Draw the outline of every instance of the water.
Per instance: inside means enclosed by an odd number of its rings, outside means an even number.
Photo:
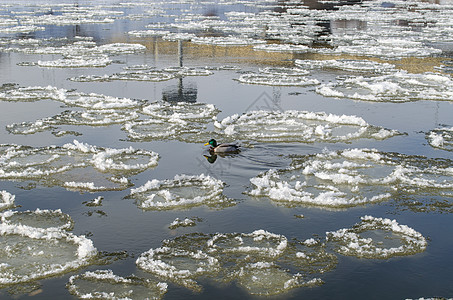
[[[451,144],[453,101],[451,70],[452,60],[451,1],[426,2],[260,1],[202,1],[140,2],[37,1],[32,4],[11,0],[0,3],[0,192],[1,227],[0,294],[1,299],[79,298],[88,293],[138,299],[149,297],[160,299],[262,298],[265,294],[278,299],[314,298],[395,299],[430,297],[452,297],[451,222],[453,186]],[[213,155],[204,144],[210,139],[241,144],[240,154]]]

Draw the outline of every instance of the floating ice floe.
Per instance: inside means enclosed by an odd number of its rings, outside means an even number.
[[[192,43],[199,44],[211,45],[222,46],[246,46],[251,45],[262,44],[266,43],[266,41],[245,37],[228,36],[224,37],[199,37],[193,38],[191,39]]]
[[[23,228],[31,227],[29,228],[39,228],[44,229],[48,231],[53,230],[64,230],[69,231],[73,229],[74,223],[72,219],[69,215],[65,214],[60,210],[45,210],[37,209],[34,211],[7,211],[0,214],[0,219],[2,223],[16,226],[20,226]]]
[[[437,148],[450,151],[453,151],[453,127],[449,128],[445,127],[446,128],[438,128],[430,131],[427,135],[427,139],[430,145]]]
[[[135,111],[118,109],[113,109],[107,110],[105,110],[65,111],[53,117],[48,117],[31,122],[14,123],[6,126],[7,131],[14,134],[32,134],[43,131],[56,129],[59,126],[72,125],[81,126],[79,125],[94,126],[108,126],[114,124],[123,124],[139,118],[139,115]],[[62,135],[69,132],[63,132],[59,135]]]
[[[311,112],[290,110],[284,112],[259,110],[261,111],[253,111],[240,115],[236,114],[225,118],[220,122],[216,121],[215,126],[225,134],[236,139],[251,140],[266,142],[314,142],[318,141],[329,142],[342,142],[360,138],[364,138],[385,139],[400,134],[394,130],[389,130],[379,127],[370,125],[361,118],[356,116],[338,115],[329,114],[322,112]]]
[[[13,195],[8,192],[4,190],[0,191],[0,211],[6,209],[10,208],[14,206],[15,195]]]
[[[97,57],[88,57],[70,58],[66,58],[49,61],[43,61],[39,60],[35,65],[40,67],[51,68],[94,68],[105,67],[113,62],[109,57],[105,56],[99,56]]]
[[[206,123],[213,120],[215,116],[220,112],[213,104],[197,103],[188,103],[184,102],[174,103],[164,102],[155,102],[149,105],[143,107],[142,112],[147,115],[157,118],[172,122],[180,123],[186,121],[199,122]]]
[[[304,69],[313,69],[317,68],[322,69],[330,69],[351,72],[369,73],[376,74],[383,74],[392,73],[397,71],[394,64],[386,63],[382,63],[369,60],[358,60],[339,59],[329,60],[296,60],[295,65]]]
[[[0,89],[0,101],[21,102],[30,102],[42,100],[52,100],[61,102],[69,106],[81,107],[92,110],[126,109],[140,108],[143,105],[144,101],[135,100],[127,98],[121,98],[92,93],[82,93],[58,88],[50,86],[44,87],[37,86],[33,87],[19,87],[14,84],[4,84]]]
[[[370,216],[361,217],[362,221],[351,228],[342,229],[332,232],[327,232],[327,240],[337,245],[335,249],[340,254],[362,258],[370,258],[387,259],[396,256],[404,256],[413,255],[425,251],[428,243],[422,234],[407,226],[398,224],[397,220],[392,220],[385,218],[377,218]]]
[[[151,119],[129,121],[121,128],[128,133],[129,138],[135,141],[143,141],[159,139],[177,139],[190,142],[198,142],[203,141],[208,137],[205,133],[208,123],[212,122],[219,111],[214,105],[210,104],[181,102],[177,103],[161,102],[156,102],[143,107],[142,113],[151,116]]]
[[[43,228],[38,228],[16,224],[11,224],[5,222],[0,224],[0,238],[1,244],[5,246],[0,249],[0,286],[12,284],[22,283],[60,274],[88,265],[97,254],[97,250],[93,245],[92,241],[83,236],[77,236],[63,230],[57,230],[51,227],[47,229]],[[29,216],[33,219],[37,216],[30,216],[22,215],[23,219],[21,222],[30,223]]]
[[[86,201],[82,203],[86,205],[86,206],[93,207],[102,206],[102,202],[104,198],[103,196],[98,196],[98,197],[89,201]]]
[[[159,282],[149,279],[145,279],[134,276],[123,277],[116,275],[110,270],[98,270],[94,271],[89,271],[79,275],[70,276],[67,286],[69,292],[80,299],[151,299],[156,300],[161,299],[167,290],[167,284],[163,282]]]
[[[33,45],[27,45],[23,47],[10,48],[5,50],[30,54],[58,54],[64,56],[62,58],[54,60],[22,63],[18,65],[31,66],[36,66],[50,68],[80,68],[103,67],[113,63],[109,56],[131,54],[145,51],[146,47],[140,44],[116,43],[97,46],[93,41],[76,41],[71,44],[67,44],[60,46],[56,46],[40,47],[39,42],[38,42]]]
[[[321,83],[317,79],[313,79],[303,76],[294,76],[281,73],[280,74],[276,73],[267,74],[265,73],[252,73],[248,74],[243,74],[236,80],[242,83],[253,84],[267,85],[278,86],[308,86],[317,85]]]
[[[68,78],[72,81],[83,82],[108,82],[117,80],[132,81],[147,81],[156,82],[165,81],[179,77],[192,76],[207,76],[213,74],[211,71],[204,69],[200,69],[184,67],[166,68],[162,70],[158,70],[153,67],[145,65],[133,66],[126,68],[126,71],[108,75],[83,75],[76,77]]]
[[[196,226],[196,221],[198,221],[198,217],[195,221],[195,218],[186,218],[183,220],[177,218],[169,225],[169,229],[175,229],[181,227],[191,227]]]
[[[159,247],[161,248],[152,249],[140,255],[140,256],[136,261],[137,266],[144,270],[152,273],[162,278],[176,282],[192,289],[199,290],[200,288],[194,279],[202,275],[206,275],[214,273],[219,270],[219,263],[217,259],[208,255],[200,250],[196,251],[189,251],[181,249],[174,249],[167,247]]]
[[[325,245],[320,242],[309,242],[289,241],[285,236],[272,233],[262,230],[257,230],[251,233],[242,233],[190,234],[164,241],[162,247],[150,250],[142,254],[136,261],[138,267],[161,278],[166,279],[195,290],[200,290],[199,279],[208,278],[223,284],[235,281],[250,293],[256,295],[273,295],[282,294],[299,287],[320,285],[324,282],[315,275],[327,272],[335,268],[337,261],[336,256],[325,251]]]
[[[0,26],[0,33],[13,34],[22,33],[28,33],[45,30],[45,28],[32,25],[30,26],[18,26],[2,28]]]
[[[128,34],[137,37],[141,37],[158,36],[164,36],[170,33],[170,31],[162,30],[153,30],[149,29],[151,30],[139,30],[129,31]]]
[[[298,53],[303,52],[307,52],[309,51],[309,47],[305,45],[284,44],[264,44],[260,45],[253,46],[253,50],[257,51],[278,52],[294,52]]]
[[[142,186],[131,190],[129,197],[135,199],[138,207],[147,210],[157,210],[180,209],[188,208],[194,206],[206,205],[214,207],[219,207],[232,205],[233,201],[227,198],[223,193],[224,182],[206,175],[202,174],[197,176],[192,175],[176,175],[174,179],[160,180],[155,179],[148,182]]]
[[[49,186],[60,186],[72,189],[89,191],[112,190],[122,190],[131,185],[125,176],[139,173],[157,165],[158,156],[155,152],[130,148],[119,149],[103,148],[81,143],[75,140],[73,144],[66,144],[62,146],[53,146],[37,148],[15,145],[0,145],[1,150],[0,163],[0,179],[7,180],[34,180]],[[91,182],[86,182],[86,178],[90,178]]]
[[[331,152],[325,152],[320,154],[303,156],[298,158],[294,157],[292,164],[289,168],[281,170],[272,169],[250,180],[253,185],[253,189],[247,193],[254,196],[265,196],[276,202],[288,205],[312,205],[333,208],[349,207],[388,200],[392,198],[398,198],[403,193],[407,195],[442,196],[453,195],[453,181],[451,177],[453,170],[453,161],[438,161],[426,158],[381,152],[371,149],[348,149],[343,151]]]
[[[417,74],[413,74],[402,71],[391,74],[373,77],[353,76],[347,77],[334,83],[322,84],[316,88],[316,92],[324,96],[332,97],[347,98],[358,100],[380,102],[403,102],[423,100],[448,101],[453,101],[453,81],[451,77],[444,75],[431,73]]]

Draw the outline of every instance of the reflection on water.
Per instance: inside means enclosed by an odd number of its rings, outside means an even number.
[[[256,295],[277,295],[283,299],[361,298],[403,299],[451,295],[450,241],[453,186],[452,127],[452,7],[449,0],[415,1],[306,0],[302,1],[109,1],[2,1],[0,7],[0,299],[30,296],[41,299],[74,297],[152,299],[252,298]],[[207,150],[203,144],[212,139],[242,144],[242,153],[224,154]]]

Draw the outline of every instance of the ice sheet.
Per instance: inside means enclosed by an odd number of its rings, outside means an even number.
[[[329,114],[322,112],[313,112],[289,110],[284,112],[259,110],[261,111],[251,111],[241,115],[236,114],[225,118],[219,122],[215,122],[216,128],[222,131],[222,133],[234,139],[252,140],[264,142],[303,142],[307,143],[314,142],[332,142],[349,141],[354,139],[363,138],[385,139],[399,134],[397,131],[371,125],[361,118],[356,116],[340,115]]]
[[[73,189],[93,191],[100,190],[119,190],[127,188],[130,184],[126,176],[142,172],[157,165],[158,157],[157,153],[145,150],[137,150],[131,147],[122,149],[104,148],[89,145],[75,141],[71,144],[66,144],[62,146],[53,146],[37,148],[15,145],[0,145],[2,152],[0,159],[0,179],[7,180],[33,180],[48,186],[60,186]],[[86,178],[90,178],[91,182],[86,182]]]
[[[129,197],[135,199],[138,207],[145,210],[156,210],[183,209],[195,206],[206,205],[213,207],[231,206],[234,203],[232,199],[228,199],[223,193],[224,182],[207,175],[202,174],[200,175],[176,175],[174,179],[160,180],[154,179],[137,188],[131,189]]]
[[[167,284],[163,282],[159,282],[149,279],[145,279],[134,276],[123,277],[116,275],[110,270],[97,270],[95,271],[89,271],[79,275],[74,275],[70,277],[67,286],[70,293],[81,299],[150,299],[154,300],[161,299],[167,290]]]
[[[0,211],[6,209],[10,208],[14,206],[15,195],[13,195],[8,192],[4,190],[0,191]]]
[[[257,230],[250,233],[228,233],[204,234],[198,233],[179,236],[172,240],[164,241],[162,247],[151,249],[141,255],[136,262],[138,267],[159,277],[187,287],[196,291],[202,289],[198,280],[205,278],[223,283],[236,282],[251,294],[267,296],[286,293],[292,289],[305,286],[313,286],[322,284],[322,280],[315,276],[334,269],[337,263],[336,255],[326,252],[324,244],[319,242],[312,243],[296,241],[288,241],[287,237],[262,230]]]
[[[289,168],[280,170],[272,169],[250,180],[254,187],[246,193],[255,196],[268,197],[272,200],[285,205],[312,205],[333,208],[343,208],[388,200],[398,197],[403,193],[408,197],[419,195],[429,196],[452,195],[453,183],[451,179],[453,162],[448,160],[443,161],[392,153],[381,152],[371,149],[348,149],[343,151],[331,152],[327,151],[323,153],[293,158],[292,164]]]
[[[377,218],[370,216],[361,217],[362,221],[351,228],[346,228],[331,232],[327,232],[327,240],[336,245],[335,250],[340,254],[362,258],[371,258],[386,259],[396,256],[406,256],[415,254],[424,251],[427,246],[427,242],[423,235],[406,225],[400,225],[396,220],[392,220],[385,218]]]
[[[355,76],[350,76],[333,83],[322,84],[316,88],[316,92],[324,96],[328,97],[351,98],[349,99],[377,102],[402,102],[428,100],[439,101],[453,101],[453,81],[451,76],[434,73],[413,74],[401,71],[392,74],[373,77]]]
[[[46,228],[38,228],[16,224],[8,221],[0,223],[0,241],[3,246],[0,250],[1,265],[0,263],[0,286],[31,281],[68,272],[89,264],[98,252],[93,245],[92,241],[83,236],[77,236],[71,233],[52,227]],[[28,223],[36,217],[32,215],[28,216],[22,214],[23,222]]]
[[[440,149],[449,151],[453,151],[453,127],[449,128],[450,127],[444,127],[442,128],[437,128],[432,130],[428,133],[426,137],[428,141],[429,144],[433,147],[439,148]]]

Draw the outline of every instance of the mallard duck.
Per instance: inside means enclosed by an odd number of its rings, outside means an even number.
[[[239,150],[239,146],[235,144],[231,143],[225,143],[217,144],[216,140],[215,139],[211,139],[208,143],[204,144],[205,146],[210,145],[210,147],[209,151],[216,153],[231,153],[238,152]]]

